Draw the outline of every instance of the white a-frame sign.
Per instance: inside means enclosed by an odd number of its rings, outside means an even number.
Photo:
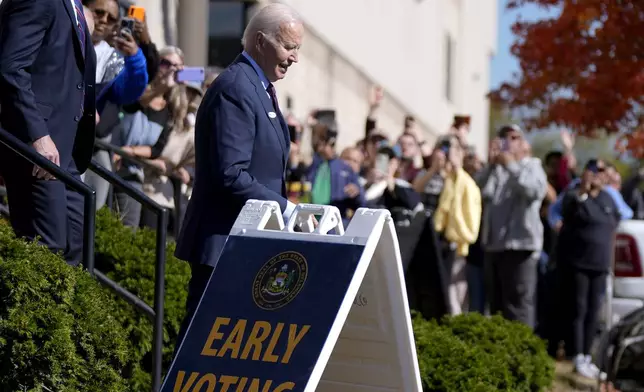
[[[270,392],[300,391],[305,392],[421,392],[422,388],[404,282],[400,252],[393,222],[388,210],[358,209],[345,232],[338,209],[330,206],[299,205],[285,227],[277,202],[250,200],[243,208],[231,232],[188,330],[165,380],[162,391],[196,392],[201,391]],[[321,217],[316,228],[312,229],[314,216]],[[294,227],[304,227],[303,232],[295,232]]]

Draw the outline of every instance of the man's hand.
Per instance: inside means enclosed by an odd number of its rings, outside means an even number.
[[[568,130],[567,129],[563,129],[561,130],[560,131],[560,138],[566,152],[570,152],[573,150],[575,143],[575,138],[573,134]]]
[[[371,91],[370,93],[369,100],[369,105],[370,109],[374,109],[380,106],[381,103],[384,97],[384,89],[380,86],[374,86]]]
[[[498,161],[501,165],[506,166],[515,160],[513,155],[508,152],[501,152],[498,156]]]
[[[137,45],[135,40],[132,35],[127,32],[123,32],[123,36],[116,36],[114,40],[115,45],[117,50],[118,50],[127,57],[130,57],[136,55],[139,49],[138,45]]]
[[[50,161],[59,166],[60,164],[60,160],[59,153],[53,141],[49,135],[47,135],[34,141],[32,145],[36,151]],[[40,179],[50,180],[56,178],[46,171],[39,167],[40,166],[35,165],[32,171],[32,175]]]
[[[356,197],[360,194],[360,190],[357,184],[352,183],[347,185],[344,188],[344,192],[348,197],[352,199]]]
[[[174,172],[175,176],[176,176],[180,179],[183,184],[189,184],[191,179],[189,172],[183,167],[178,167]]]
[[[147,164],[148,163],[155,168],[162,174],[166,174],[168,169],[166,162],[162,159],[156,159],[152,160],[147,160]]]
[[[145,17],[143,22],[139,20],[135,20],[134,28],[134,32],[136,37],[141,44],[151,44],[151,39],[148,28],[147,23],[147,18]]]

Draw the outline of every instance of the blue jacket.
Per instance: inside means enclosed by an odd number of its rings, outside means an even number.
[[[578,186],[580,182],[580,178],[576,178],[568,184],[568,186],[558,196],[556,201],[549,207],[548,216],[548,221],[551,227],[555,227],[557,223],[562,220],[563,199],[567,191],[572,189]],[[627,204],[618,190],[610,186],[606,186],[602,189],[611,196],[617,208],[619,215],[623,221],[633,218],[633,211]]]
[[[100,115],[105,107],[106,103],[109,102],[119,105],[124,105],[133,103],[137,101],[143,93],[148,83],[148,78],[146,60],[141,49],[134,55],[124,58],[124,67],[118,75],[108,83],[97,86],[98,95],[96,101],[96,109]]]

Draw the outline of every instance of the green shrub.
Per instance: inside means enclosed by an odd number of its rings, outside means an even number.
[[[545,343],[523,324],[508,321],[499,316],[488,318],[476,313],[443,318],[439,323],[435,321],[428,321],[416,316],[413,323],[422,380],[425,391],[437,391],[450,392],[471,391],[476,392],[499,391],[533,392],[542,391],[551,386],[554,376],[554,363],[547,353]]]
[[[117,392],[127,390],[121,375],[131,357],[128,342],[119,322],[112,317],[117,307],[106,291],[82,269],[70,267],[58,256],[41,246],[15,238],[12,229],[6,223],[0,222],[0,363],[0,390],[4,391]]]
[[[97,214],[96,221],[97,226],[96,239],[97,266],[113,280],[152,306],[154,302],[155,262],[155,252],[156,236],[154,231],[143,229],[135,231],[122,225],[119,218],[104,208]],[[175,243],[169,240],[166,249],[164,335],[163,353],[164,357],[164,369],[168,368],[171,362],[174,347],[185,312],[188,284],[191,274],[189,265],[174,257]],[[139,365],[135,366],[129,381],[131,389],[137,391],[148,390],[151,382],[151,358],[153,325],[147,316],[135,312],[130,304],[120,299],[121,308],[116,316],[123,324],[129,336],[134,352],[134,359]]]

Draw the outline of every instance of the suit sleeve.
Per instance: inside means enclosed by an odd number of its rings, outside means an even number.
[[[287,208],[289,204],[285,198],[261,184],[248,172],[251,160],[255,136],[255,114],[252,109],[249,102],[234,89],[218,94],[214,99],[211,115],[217,130],[212,132],[211,158],[217,182],[223,184],[224,191],[228,193],[242,205],[249,199],[268,200],[277,201],[283,213],[288,213]],[[279,156],[274,159],[281,159]]]
[[[51,0],[38,1],[28,0],[14,0],[5,5],[0,21],[0,85],[1,96],[0,104],[4,112],[13,118],[14,128],[8,130],[26,141],[32,142],[49,134],[45,120],[37,107],[29,69],[33,65],[43,41],[46,32],[52,21],[54,13],[54,6]]]

